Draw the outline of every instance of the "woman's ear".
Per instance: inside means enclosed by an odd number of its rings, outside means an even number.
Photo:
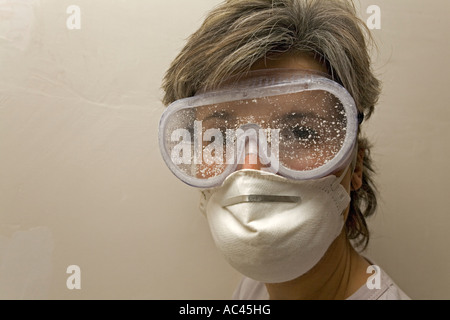
[[[364,159],[365,149],[361,148],[358,149],[358,150],[356,162],[354,170],[351,179],[351,190],[353,191],[357,191],[362,186],[363,168],[363,163]]]

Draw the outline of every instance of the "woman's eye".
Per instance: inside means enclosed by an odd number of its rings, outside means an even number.
[[[308,128],[301,127],[299,128],[294,128],[293,131],[294,137],[300,140],[313,139],[311,138],[315,137],[315,133],[312,129]]]
[[[307,127],[301,126],[297,126],[292,128],[283,130],[282,133],[282,137],[289,140],[300,141],[309,141],[318,137],[317,133],[314,129]]]

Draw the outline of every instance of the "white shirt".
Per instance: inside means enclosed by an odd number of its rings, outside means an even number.
[[[347,300],[411,300],[394,282],[380,267],[380,282],[379,289],[377,288],[370,289],[366,283],[358,289],[355,293],[350,296]],[[232,297],[233,300],[269,300],[269,296],[264,283],[256,281],[246,277],[244,277],[239,284]]]

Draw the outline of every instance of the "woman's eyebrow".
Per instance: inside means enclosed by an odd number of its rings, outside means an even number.
[[[215,111],[213,112],[204,118],[203,117],[202,121],[206,121],[212,119],[230,119],[232,116],[230,112],[224,111]]]
[[[294,112],[288,112],[284,115],[282,117],[283,120],[295,120],[305,118],[315,118],[326,121],[329,121],[329,119],[324,118],[324,117],[317,113],[311,111],[301,112],[296,111]]]

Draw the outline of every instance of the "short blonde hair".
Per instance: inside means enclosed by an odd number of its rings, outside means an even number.
[[[318,59],[325,63],[332,78],[343,85],[353,97],[360,112],[368,119],[372,114],[380,93],[380,83],[372,71],[369,50],[372,39],[365,23],[357,17],[355,6],[350,0],[228,0],[211,11],[200,28],[189,39],[166,73],[163,83],[164,94],[163,103],[167,105],[176,100],[195,95],[197,91],[212,89],[220,85],[223,80],[233,75],[247,72],[256,61],[274,54],[290,51],[313,54]],[[351,192],[351,204],[346,226],[347,236],[365,248],[369,240],[369,232],[365,218],[373,214],[377,205],[375,188],[372,177],[373,171],[369,142],[359,134],[359,148],[365,152],[363,167],[363,184],[361,188]]]

